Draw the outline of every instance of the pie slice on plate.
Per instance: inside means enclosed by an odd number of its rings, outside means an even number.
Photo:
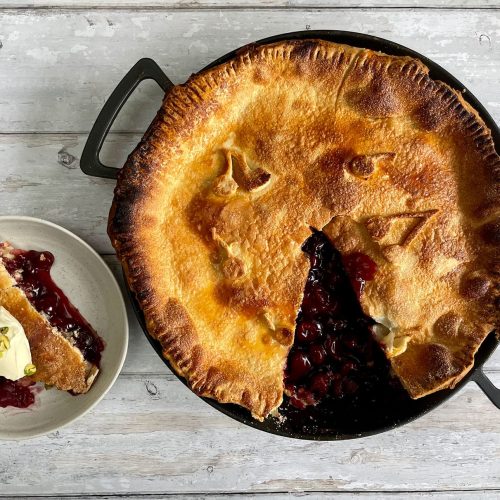
[[[75,394],[85,393],[89,390],[99,371],[101,353],[104,348],[104,342],[51,278],[50,271],[55,257],[49,252],[27,251],[13,248],[8,242],[0,243],[0,305],[8,311],[21,325],[28,340],[35,372],[29,377],[33,380]]]
[[[199,74],[168,92],[158,115],[120,173],[109,220],[109,234],[146,319],[149,334],[161,343],[164,356],[198,394],[248,407],[254,417],[261,420],[282,403],[286,369],[287,396],[314,405],[326,391],[340,392],[348,373],[360,368],[337,356],[337,332],[347,327],[337,315],[352,307],[343,298],[359,296],[359,328],[371,331],[385,353],[398,379],[413,399],[456,384],[470,369],[479,344],[498,324],[500,217],[500,162],[488,128],[458,92],[429,77],[427,68],[417,60],[316,40],[307,40],[252,47],[225,64]],[[343,346],[359,343],[352,330],[342,339]],[[328,357],[328,366],[340,366],[335,374],[322,367]],[[347,389],[354,392],[358,384],[349,382]],[[346,289],[346,272],[353,286]]]

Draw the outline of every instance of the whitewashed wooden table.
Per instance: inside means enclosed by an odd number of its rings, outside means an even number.
[[[79,169],[79,159],[88,131],[108,95],[128,69],[142,56],[153,57],[175,83],[182,81],[215,58],[247,42],[283,32],[308,29],[342,29],[378,35],[404,44],[435,60],[466,84],[500,123],[500,0],[227,0],[0,0],[0,214],[35,215],[65,226],[96,247],[120,279],[119,269],[106,234],[106,222],[114,181],[86,177]],[[187,498],[244,494],[270,497],[306,493],[316,497],[329,497],[336,492],[344,497],[419,498],[432,494],[440,498],[500,498],[500,413],[472,383],[446,404],[415,422],[385,434],[347,442],[303,442],[265,434],[236,423],[198,399],[170,374],[149,346],[131,313],[131,337],[127,362],[115,386],[95,410],[71,426],[41,438],[24,442],[0,442],[0,497],[55,496],[98,497],[129,496],[135,498],[173,495]],[[117,121],[101,158],[119,167],[159,106],[162,95],[153,82],[141,86]],[[487,364],[487,374],[500,385],[500,351]]]

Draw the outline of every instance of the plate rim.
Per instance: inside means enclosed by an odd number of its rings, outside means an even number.
[[[109,279],[112,287],[114,287],[120,302],[120,313],[123,319],[124,327],[122,332],[123,336],[123,340],[119,355],[119,361],[117,367],[110,381],[99,396],[82,411],[75,416],[63,419],[62,423],[54,425],[49,424],[44,431],[34,431],[20,432],[14,435],[10,434],[5,434],[0,428],[0,440],[11,441],[20,441],[42,436],[63,428],[79,419],[88,413],[98,405],[114,385],[122,371],[128,350],[129,336],[129,325],[126,307],[124,297],[117,280],[113,273],[100,254],[88,243],[71,231],[57,224],[50,221],[35,217],[20,215],[6,215],[0,217],[0,225],[3,221],[22,222],[28,222],[51,227],[63,233],[73,239],[87,250],[102,264]]]

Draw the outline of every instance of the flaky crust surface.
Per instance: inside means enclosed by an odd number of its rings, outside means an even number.
[[[316,40],[305,40],[250,48],[228,63],[195,76],[167,94],[160,112],[120,173],[109,218],[109,234],[145,316],[149,333],[162,344],[164,355],[197,393],[247,407],[257,419],[265,416],[282,402],[283,374],[309,265],[300,248],[312,226],[321,229],[332,220],[328,233],[341,252],[344,239],[352,238],[348,251],[363,251],[376,258],[380,270],[362,298],[362,306],[368,314],[385,313],[401,319],[417,302],[424,308],[455,314],[462,324],[451,335],[446,318],[441,321],[448,333],[438,336],[434,325],[441,316],[403,326],[417,329],[404,352],[393,358],[393,366],[413,397],[454,384],[471,366],[473,354],[497,318],[493,301],[498,295],[498,194],[500,163],[488,131],[476,113],[450,88],[429,78],[427,68],[418,61]],[[388,224],[403,232],[408,244],[398,241],[382,246],[381,241],[356,232],[371,219],[376,238],[394,236],[382,219],[408,213],[409,227],[403,220]],[[412,287],[429,284],[430,276],[443,283],[421,294]],[[404,280],[415,269],[424,271],[422,281]],[[335,232],[335,221],[347,220],[345,235]],[[424,303],[434,291],[435,297],[428,307]],[[387,302],[397,298],[394,307]]]

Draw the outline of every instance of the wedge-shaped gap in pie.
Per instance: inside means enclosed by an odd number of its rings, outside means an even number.
[[[323,232],[315,231],[304,244],[303,249],[310,259],[310,269],[305,287],[304,296],[298,316],[295,334],[295,340],[289,355],[285,375],[285,393],[288,397],[280,411],[285,415],[295,414],[297,410],[308,409],[308,416],[317,420],[322,412],[340,412],[345,420],[373,414],[375,401],[379,402],[389,399],[393,403],[409,398],[397,378],[393,375],[383,349],[373,335],[374,320],[364,314],[359,302],[360,282],[371,281],[375,276],[377,269],[375,262],[365,254],[358,252],[341,255]]]

